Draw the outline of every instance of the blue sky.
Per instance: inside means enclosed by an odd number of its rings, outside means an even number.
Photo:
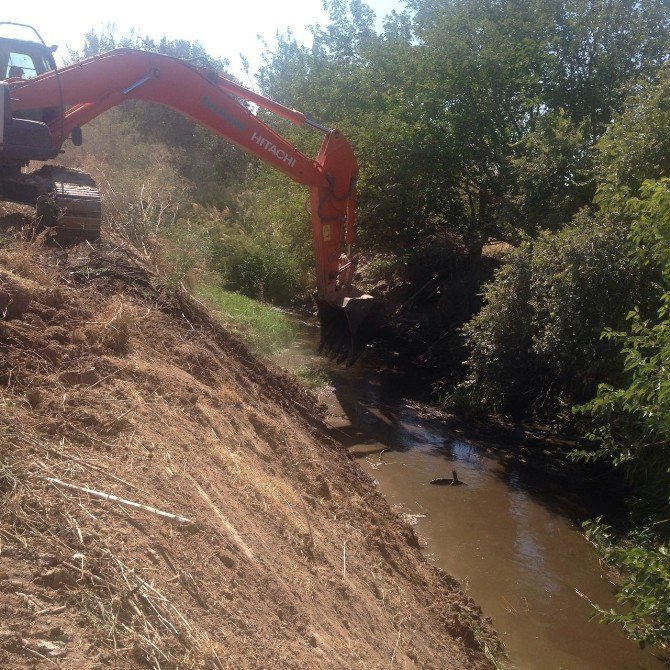
[[[33,24],[48,44],[58,44],[61,58],[67,54],[66,46],[80,48],[85,33],[92,28],[96,29],[113,22],[119,34],[128,33],[132,27],[152,37],[166,36],[202,42],[213,56],[229,58],[232,73],[241,74],[240,52],[246,55],[254,69],[258,65],[263,48],[258,36],[272,44],[277,30],[285,32],[289,27],[300,41],[309,41],[308,25],[318,23],[325,24],[329,20],[320,0],[240,0],[233,2],[222,0],[191,0],[175,3],[135,0],[71,0],[67,4],[38,0],[31,2],[8,2],[0,14],[1,20]],[[380,27],[384,16],[393,10],[402,11],[404,4],[401,0],[368,0],[367,4],[374,10]]]

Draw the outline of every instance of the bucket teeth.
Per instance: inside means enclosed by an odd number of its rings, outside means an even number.
[[[381,325],[382,313],[380,301],[368,295],[352,298],[345,298],[340,306],[322,300],[318,300],[319,314],[321,325],[321,338],[316,351],[341,364],[345,363],[347,367],[351,366],[358,358],[369,341],[375,337]]]

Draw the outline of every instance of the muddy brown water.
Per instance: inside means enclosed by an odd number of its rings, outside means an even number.
[[[376,366],[365,359],[347,371],[313,354],[319,331],[309,324],[296,320],[298,335],[291,347],[275,357],[278,364],[292,370],[317,367],[327,384],[318,390],[319,399],[329,407],[329,422],[391,504],[412,523],[425,545],[424,554],[459,581],[464,589],[482,608],[485,616],[490,616],[508,651],[510,664],[519,670],[648,670],[667,667],[650,649],[642,650],[616,627],[590,620],[592,600],[607,608],[615,606],[614,593],[592,549],[573,519],[563,513],[565,505],[558,494],[538,495],[537,484],[530,486],[524,472],[495,456],[495,444],[483,445],[438,417],[426,417],[420,406],[404,395],[402,379],[377,372]],[[431,479],[450,476],[454,468],[465,485],[456,487],[429,485]]]

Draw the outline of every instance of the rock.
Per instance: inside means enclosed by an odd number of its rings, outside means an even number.
[[[62,568],[54,567],[39,575],[34,581],[40,585],[49,586],[53,588],[57,588],[65,582],[69,580],[65,570]]]
[[[331,500],[331,493],[330,488],[327,481],[323,476],[318,478],[317,496],[318,496],[327,500]]]
[[[41,394],[40,389],[36,388],[31,388],[26,391],[26,399],[29,404],[31,408],[35,409],[39,405],[41,398]]]
[[[38,558],[40,562],[49,567],[52,567],[58,564],[60,560],[56,554],[52,553],[39,554]]]
[[[39,639],[32,642],[30,646],[40,653],[51,658],[57,658],[66,656],[68,652],[63,643],[43,639]]]

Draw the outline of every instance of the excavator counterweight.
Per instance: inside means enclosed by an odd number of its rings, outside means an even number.
[[[249,90],[208,67],[164,55],[129,49],[118,49],[57,69],[52,53],[36,32],[39,42],[0,38],[0,199],[31,205],[36,208],[38,225],[55,228],[57,241],[63,244],[97,240],[100,234],[100,197],[93,179],[87,173],[51,165],[26,173],[29,162],[56,159],[66,139],[81,145],[81,127],[101,114],[127,100],[144,100],[166,105],[254,155],[310,189],[312,237],[315,255],[318,304],[322,330],[320,348],[339,360],[353,362],[377,330],[381,310],[378,301],[351,286],[356,262],[351,250],[355,235],[355,193],[358,168],[352,148],[340,131],[326,128],[307,118],[304,114]],[[298,125],[307,125],[325,135],[316,159],[308,158],[249,110],[240,100],[247,100]]]

